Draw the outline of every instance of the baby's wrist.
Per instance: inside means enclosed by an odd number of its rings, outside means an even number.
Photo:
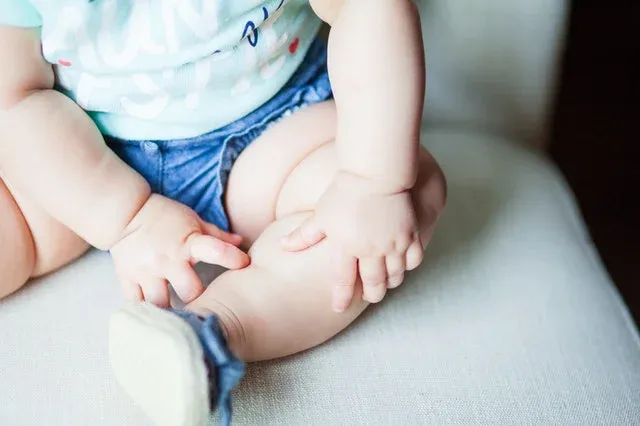
[[[101,250],[108,251],[133,231],[133,225],[140,212],[152,194],[150,186],[142,177],[126,183],[129,185],[123,185],[118,193],[110,194],[104,194],[104,198],[111,198],[112,202],[109,203],[110,209],[104,211],[95,218],[96,227],[95,225],[96,232],[88,238],[85,238],[91,245]]]
[[[415,183],[415,180],[405,182],[397,181],[381,176],[377,176],[373,174],[359,173],[347,168],[340,168],[336,176],[336,179],[343,179],[361,187],[367,188],[369,190],[373,193],[384,195],[388,195],[397,194],[410,191],[413,187]]]
[[[144,220],[143,216],[144,216],[148,209],[149,202],[155,197],[151,190],[148,184],[146,190],[141,190],[137,199],[133,200],[127,209],[123,209],[120,213],[122,218],[119,222],[119,226],[111,239],[111,241],[105,249],[110,250],[121,241],[134,232],[139,228]]]

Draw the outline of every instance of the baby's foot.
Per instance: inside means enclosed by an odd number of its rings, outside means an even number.
[[[218,409],[222,425],[229,425],[231,416],[230,392],[244,374],[244,364],[233,356],[226,347],[226,342],[217,320],[214,316],[203,318],[187,311],[163,310],[150,304],[142,303],[122,309],[112,316],[110,328],[110,359],[116,378],[130,396],[157,425],[178,426],[206,426],[209,412]]]

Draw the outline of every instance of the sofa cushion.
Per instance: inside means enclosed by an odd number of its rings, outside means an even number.
[[[286,359],[252,365],[235,398],[235,424],[325,425],[330,424],[630,424],[640,416],[640,346],[637,331],[596,254],[565,183],[545,160],[497,138],[452,132],[430,132],[424,138],[448,174],[450,201],[423,267],[379,306],[371,309],[349,329],[322,347]],[[145,425],[149,422],[114,382],[107,359],[107,327],[109,314],[123,303],[109,258],[105,253],[93,252],[59,272],[37,280],[0,304],[0,425]]]

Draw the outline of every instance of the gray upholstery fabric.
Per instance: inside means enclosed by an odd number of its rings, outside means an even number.
[[[627,312],[604,271],[578,215],[570,194],[554,169],[536,155],[494,138],[454,132],[426,133],[424,139],[442,163],[450,180],[450,204],[428,254],[428,262],[383,304],[369,311],[346,332],[319,348],[291,358],[252,366],[235,397],[237,425],[506,424],[635,424],[640,418],[640,340]],[[0,302],[0,425],[148,425],[148,421],[114,383],[107,361],[107,316],[122,303],[108,256],[93,252],[68,268],[37,281],[9,299]]]
[[[446,125],[458,128],[473,128],[508,136],[512,141],[538,147],[545,144],[551,105],[556,87],[558,64],[564,46],[565,21],[570,1],[563,0],[414,0],[420,8],[427,60],[427,93],[425,119],[430,126]]]

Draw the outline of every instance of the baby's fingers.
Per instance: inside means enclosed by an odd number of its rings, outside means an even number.
[[[125,281],[121,279],[123,294],[125,300],[132,302],[141,302],[145,300],[142,289],[138,284],[131,281]]]
[[[324,240],[326,236],[320,227],[320,225],[314,217],[311,217],[304,222],[296,229],[282,239],[282,246],[284,250],[295,252],[305,250],[315,245]]]
[[[205,289],[200,279],[192,267],[187,261],[183,263],[167,268],[166,277],[175,290],[179,298],[185,303],[190,303],[203,293]]]
[[[419,235],[417,233],[413,242],[409,247],[405,255],[406,269],[410,271],[415,269],[422,263],[424,255],[424,248]]]
[[[250,262],[249,256],[233,244],[222,241],[212,236],[199,234],[194,234],[188,239],[187,244],[189,248],[189,255],[194,260],[205,263],[219,265],[229,269],[240,269],[246,267]]]
[[[140,302],[144,301],[144,297],[143,292],[140,286],[135,280],[131,278],[131,275],[126,273],[121,269],[116,266],[115,271],[116,275],[121,286],[123,298],[129,302]]]
[[[403,254],[392,254],[386,257],[386,267],[388,276],[387,283],[387,288],[392,289],[397,287],[401,285],[404,279],[405,265],[405,260],[406,256]]]
[[[202,227],[207,234],[220,240],[236,246],[240,245],[243,239],[242,236],[235,234],[227,232],[221,230],[216,226],[207,222],[202,222]]]
[[[140,286],[144,295],[144,300],[159,307],[166,308],[170,306],[170,295],[167,281],[160,278],[150,278],[140,284]]]
[[[379,258],[365,258],[359,260],[359,270],[363,285],[363,300],[372,303],[378,303],[384,298],[387,288],[387,274],[385,260],[382,256]]]
[[[357,259],[353,257],[341,255],[343,253],[339,253],[334,259],[335,271],[335,283],[332,295],[332,306],[334,311],[340,313],[346,311],[352,301],[355,289],[355,285],[357,278]]]

